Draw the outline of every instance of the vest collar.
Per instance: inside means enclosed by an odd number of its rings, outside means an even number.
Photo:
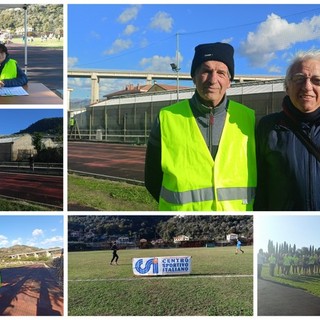
[[[199,95],[196,90],[194,95],[192,96],[191,100],[191,104],[196,112],[203,115],[211,113],[215,116],[223,113],[227,110],[228,100],[226,96],[227,95],[225,95],[220,104],[213,108],[211,108],[203,104],[200,99]]]

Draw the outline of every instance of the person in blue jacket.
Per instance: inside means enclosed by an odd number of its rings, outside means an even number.
[[[3,87],[9,87],[22,86],[28,83],[28,79],[26,75],[21,69],[18,65],[16,60],[12,59],[9,54],[7,48],[4,44],[0,44],[0,88]]]
[[[316,157],[318,152],[320,156],[320,50],[298,54],[287,69],[285,80],[285,89],[287,94],[283,100],[281,112],[268,115],[262,118],[258,124],[256,134],[257,165],[258,175],[257,191],[253,210],[264,211],[320,211],[320,157]],[[317,152],[313,151],[307,146],[312,144]],[[304,136],[304,140],[300,136]]]
[[[238,254],[239,252],[244,253],[244,252],[241,247],[242,247],[242,244],[240,240],[238,238],[236,245],[236,250],[235,254]]]

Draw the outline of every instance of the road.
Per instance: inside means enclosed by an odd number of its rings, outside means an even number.
[[[50,205],[58,207],[63,209],[63,176],[54,176],[34,174],[0,172],[0,178],[1,182],[0,187],[0,195],[25,200],[33,201],[38,203]]]
[[[49,270],[43,265],[38,264],[29,266],[10,268],[1,270],[2,276],[2,285],[0,288],[0,315],[5,316],[50,316],[54,315],[58,316],[63,315],[63,291]]]

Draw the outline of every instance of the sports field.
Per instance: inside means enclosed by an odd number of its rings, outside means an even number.
[[[70,252],[68,256],[69,269],[68,284],[68,316],[249,316],[253,315],[253,260],[252,247],[243,247],[245,254],[235,254],[235,247],[217,247],[213,248],[150,249],[136,250],[118,250],[119,265],[110,265],[112,251]],[[132,266],[132,258],[162,256],[180,256],[187,255],[192,256],[192,271],[190,275],[169,277],[141,277],[133,275]]]

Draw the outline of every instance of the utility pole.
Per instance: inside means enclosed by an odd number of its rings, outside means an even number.
[[[180,69],[179,62],[179,35],[177,32],[176,37],[176,63],[172,63],[170,64],[173,71],[177,73],[177,102],[179,102],[179,73]]]

